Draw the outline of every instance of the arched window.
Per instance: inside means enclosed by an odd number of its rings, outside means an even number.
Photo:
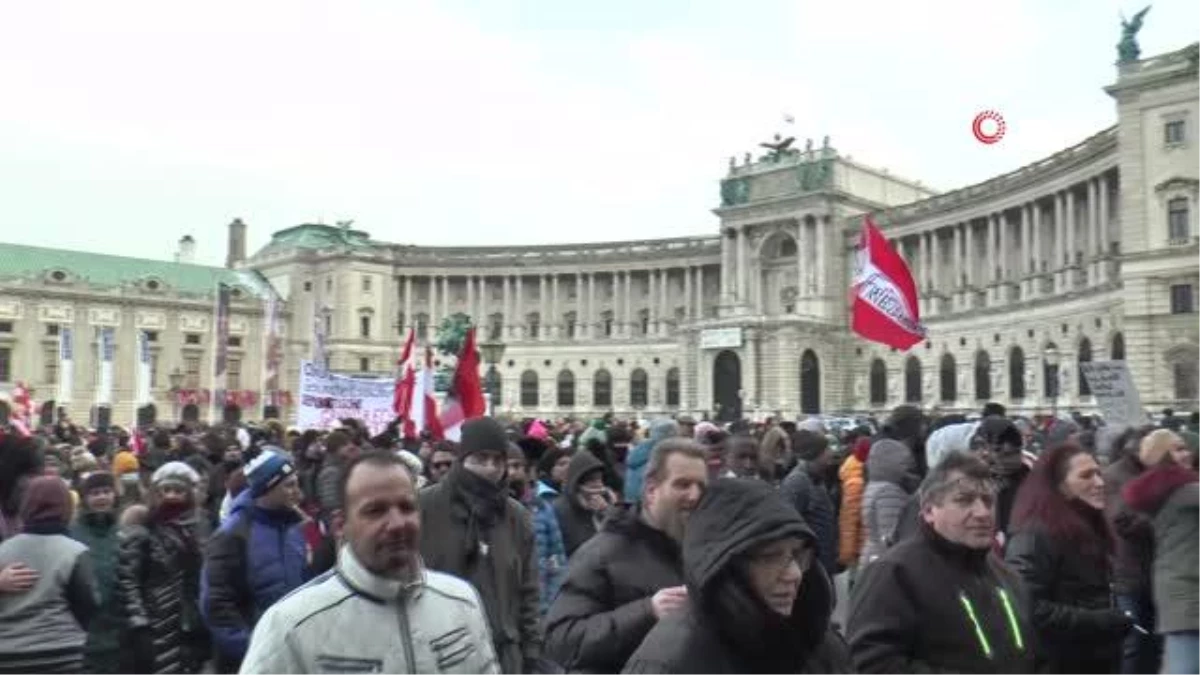
[[[670,368],[666,374],[665,390],[666,392],[666,405],[670,407],[678,407],[680,404],[680,374],[678,368]]]
[[[1047,398],[1057,397],[1060,393],[1059,380],[1061,365],[1058,363],[1051,365],[1045,355],[1050,351],[1058,352],[1057,346],[1053,342],[1049,342],[1043,350],[1042,366],[1043,374],[1043,396]]]
[[[1173,378],[1173,393],[1176,400],[1185,404],[1194,402],[1198,396],[1198,374],[1196,360],[1189,361],[1185,360],[1178,361],[1172,364]]]
[[[810,349],[803,351],[800,364],[801,396],[801,412],[805,414],[819,414],[821,406],[821,378],[819,357]]]
[[[888,399],[887,384],[887,370],[886,365],[882,359],[876,358],[871,362],[869,377],[869,400],[872,405],[885,405]]]
[[[612,381],[611,374],[606,370],[602,369],[595,372],[593,379],[593,405],[596,407],[610,407],[612,404]]]
[[[920,360],[915,356],[909,356],[905,365],[905,403],[920,403],[922,399],[922,369]]]
[[[648,400],[648,377],[645,370],[639,368],[632,371],[630,375],[630,405],[635,408],[642,408],[647,406]]]
[[[1025,360],[1023,349],[1018,346],[1014,346],[1010,352],[1008,360],[1008,370],[1010,386],[1009,398],[1013,400],[1018,400],[1026,398],[1025,365]]]
[[[1078,365],[1078,384],[1080,396],[1091,396],[1090,386],[1083,372],[1083,365],[1093,360],[1091,340],[1085,337],[1079,342],[1077,359]]]
[[[1119,332],[1113,335],[1110,351],[1110,360],[1125,360],[1125,342],[1122,333]]]
[[[990,357],[987,351],[983,350],[979,350],[976,354],[974,368],[975,399],[983,401],[992,398],[991,367]]]
[[[572,372],[565,369],[558,374],[557,381],[557,405],[560,407],[573,407],[575,404],[575,378]]]
[[[952,354],[947,353],[942,356],[939,370],[940,378],[940,400],[944,402],[952,402],[957,400],[957,376],[956,363]]]
[[[520,381],[520,402],[522,407],[537,407],[539,404],[539,389],[538,374],[533,370],[527,370],[522,373]]]

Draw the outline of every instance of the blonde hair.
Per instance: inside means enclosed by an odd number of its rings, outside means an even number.
[[[1141,442],[1138,455],[1139,459],[1144,466],[1151,467],[1171,458],[1170,451],[1173,445],[1182,442],[1182,437],[1169,429],[1157,429],[1146,436]]]

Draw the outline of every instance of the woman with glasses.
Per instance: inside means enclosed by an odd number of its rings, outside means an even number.
[[[816,538],[797,512],[765,481],[728,478],[711,484],[687,523],[683,546],[683,562],[689,600],[682,610],[659,621],[626,664],[624,673],[757,673],[850,672],[849,654],[844,643],[829,626],[833,600],[830,582],[820,565],[813,565]]]

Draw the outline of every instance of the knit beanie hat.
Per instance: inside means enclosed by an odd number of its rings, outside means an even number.
[[[508,461],[518,461],[527,463],[528,459],[522,448],[515,443],[509,442],[507,448],[507,457]]]
[[[139,471],[139,462],[132,452],[127,450],[123,450],[115,454],[113,459],[112,468],[113,472],[119,476],[132,473],[135,474]]]
[[[187,489],[194,489],[199,481],[199,476],[196,471],[182,461],[171,461],[163,465],[152,474],[151,485],[156,488],[168,485],[174,485],[181,486]]]
[[[86,496],[91,490],[100,489],[115,489],[115,478],[111,473],[102,471],[93,471],[85,476],[80,484],[80,493]]]
[[[66,483],[58,476],[40,476],[29,481],[26,487],[21,509],[21,520],[24,525],[41,524],[55,524],[64,525],[68,522],[71,512],[71,497]]]
[[[294,465],[282,454],[272,450],[264,450],[247,464],[245,470],[249,489],[252,497],[257,498],[266,494],[294,473]]]
[[[485,451],[507,452],[509,442],[506,432],[499,422],[489,417],[472,418],[462,424],[461,439],[459,446],[459,458],[464,458],[472,454]]]

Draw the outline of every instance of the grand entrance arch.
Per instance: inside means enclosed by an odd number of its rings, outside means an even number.
[[[801,412],[805,414],[819,414],[821,406],[821,379],[819,359],[812,350],[805,350],[801,356],[800,373]]]
[[[740,359],[734,351],[724,350],[717,354],[713,367],[713,398],[716,415],[719,421],[733,421],[741,418],[742,412],[740,393],[742,387]]]

